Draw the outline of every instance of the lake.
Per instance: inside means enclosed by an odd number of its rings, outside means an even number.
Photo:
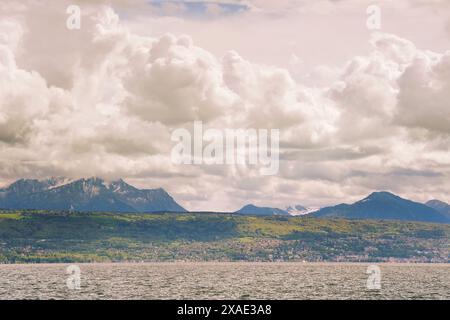
[[[378,264],[380,274],[366,274],[369,264],[323,263],[119,263],[117,264],[77,264],[67,272],[68,264],[0,265],[0,299],[450,299],[450,264]],[[367,279],[374,276],[378,278],[381,289],[368,289]]]

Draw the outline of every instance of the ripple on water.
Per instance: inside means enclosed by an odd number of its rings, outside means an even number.
[[[69,290],[66,285],[66,269],[68,265],[59,264],[25,265],[0,265],[0,299],[450,299],[450,264],[380,264],[382,290],[368,290],[366,286],[367,274],[367,264],[256,263],[144,263],[142,264],[79,264],[81,271],[81,290]]]

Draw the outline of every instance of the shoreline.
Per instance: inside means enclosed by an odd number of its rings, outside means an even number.
[[[100,265],[107,266],[111,265],[115,266],[126,265],[220,265],[259,265],[263,266],[268,265],[293,265],[316,266],[350,265],[357,266],[359,265],[364,266],[368,265],[405,266],[443,266],[450,267],[450,262],[446,263],[440,262],[432,263],[434,262],[299,262],[263,262],[241,261],[201,261],[197,262],[191,261],[165,261],[163,262],[71,262],[63,263],[59,262],[53,263],[15,263],[11,264],[7,263],[0,263],[0,268],[4,266],[57,266],[80,265]]]

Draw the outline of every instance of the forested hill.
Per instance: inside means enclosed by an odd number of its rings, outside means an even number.
[[[328,219],[307,217],[271,216],[261,217],[237,215],[233,214],[169,213],[164,214],[80,213],[32,211],[0,211],[0,263],[52,262],[161,261],[325,261],[383,261],[448,262],[448,240],[450,236],[450,224],[414,223],[410,222]]]

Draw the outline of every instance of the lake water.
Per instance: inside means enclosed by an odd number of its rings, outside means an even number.
[[[366,273],[369,264],[255,263],[143,263],[141,264],[76,264],[80,269],[80,289],[68,289],[67,278],[72,276],[68,285],[77,284],[73,280],[76,275],[67,274],[67,264],[14,265],[0,265],[0,299],[450,299],[450,264],[378,264],[380,270],[381,290],[367,289],[367,280],[370,275]]]

